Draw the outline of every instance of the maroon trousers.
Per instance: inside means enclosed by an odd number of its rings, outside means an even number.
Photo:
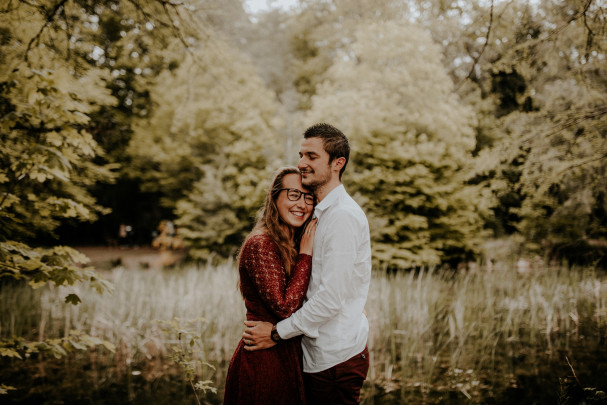
[[[307,403],[317,405],[326,405],[359,404],[360,400],[360,391],[367,374],[369,367],[369,354],[367,346],[363,351],[348,360],[321,372],[303,374]]]

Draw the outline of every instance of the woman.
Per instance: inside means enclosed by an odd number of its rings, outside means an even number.
[[[247,320],[261,320],[275,323],[289,316],[301,306],[307,290],[311,271],[311,258],[316,221],[308,221],[314,205],[314,195],[303,187],[299,170],[294,167],[287,167],[278,170],[266,196],[264,205],[260,212],[256,225],[243,244],[239,257],[240,288],[245,302]],[[224,399],[224,404],[305,404],[302,374],[300,339],[290,339],[282,342],[269,349],[251,352],[244,349],[245,342],[241,339],[231,360],[227,375]]]

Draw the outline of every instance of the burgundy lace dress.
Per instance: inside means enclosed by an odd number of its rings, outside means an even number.
[[[245,302],[247,320],[264,321],[275,323],[288,317],[302,305],[308,286],[311,270],[311,256],[303,254],[298,255],[290,277],[287,277],[276,245],[268,235],[260,234],[249,237],[242,249],[239,270],[241,287]],[[302,375],[302,357],[299,337],[282,341],[269,349],[250,352],[245,350],[241,339],[231,360],[227,374],[224,398],[224,404],[237,404],[241,405],[252,404],[266,405],[271,404],[305,404],[305,398]]]

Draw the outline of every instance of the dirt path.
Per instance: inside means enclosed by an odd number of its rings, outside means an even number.
[[[129,269],[156,269],[176,263],[182,259],[184,255],[183,251],[160,250],[149,247],[110,247],[97,246],[93,247],[76,247],[77,250],[85,254],[91,260],[91,264],[101,270],[107,270],[121,265]]]

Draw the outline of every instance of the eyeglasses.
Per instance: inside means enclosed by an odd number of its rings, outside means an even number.
[[[282,191],[286,190],[287,192],[287,198],[291,201],[298,201],[301,197],[303,194],[305,204],[309,205],[313,205],[314,203],[314,198],[313,194],[309,193],[305,193],[297,189],[287,188],[286,188],[279,190]]]

